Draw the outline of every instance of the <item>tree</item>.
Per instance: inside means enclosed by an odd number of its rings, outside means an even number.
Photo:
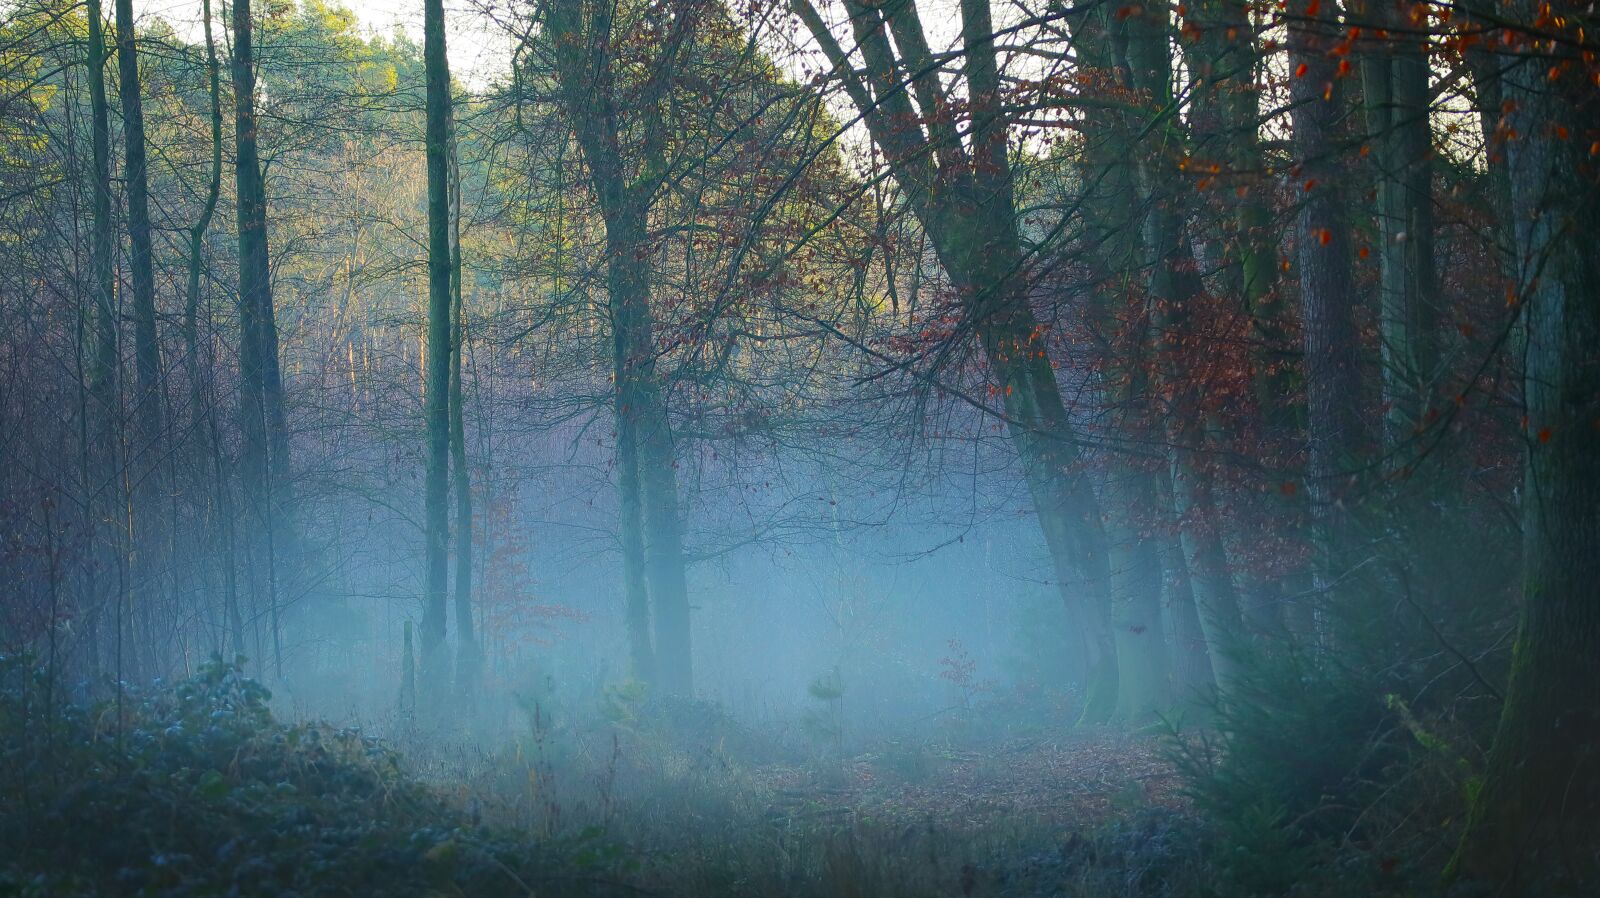
[[[625,574],[636,676],[653,662],[655,682],[670,695],[689,695],[693,687],[689,613],[673,441],[657,365],[651,294],[649,214],[670,172],[667,143],[671,125],[662,107],[705,9],[703,2],[672,3],[641,58],[627,60],[645,73],[639,83],[629,83],[620,70],[619,47],[637,48],[639,42],[622,39],[611,4],[574,0],[550,0],[543,9],[559,100],[582,152],[604,224],[606,244],[606,286],[610,303]],[[653,647],[645,650],[638,628],[642,581],[647,582],[654,619]]]
[[[143,457],[160,458],[159,452],[152,451],[163,437],[163,400],[160,381],[161,364],[157,331],[146,139],[137,45],[131,0],[117,0],[115,8],[120,101],[122,108],[133,321],[134,327],[135,390],[132,414],[139,443],[128,459]],[[158,582],[156,559],[159,541],[153,537],[160,517],[158,506],[161,491],[156,487],[162,474],[159,466],[129,474],[135,485],[130,490],[129,552],[133,554],[131,571],[134,582],[142,584],[142,601],[135,602],[134,611],[147,631],[153,604],[148,594]]]
[[[224,470],[214,399],[207,388],[208,371],[202,372],[199,322],[205,264],[205,240],[221,195],[223,128],[220,73],[210,0],[202,0],[202,14],[210,144],[209,169],[200,213],[189,230],[188,263],[183,323],[185,373],[189,381],[190,427],[194,440],[196,465],[209,468],[219,533],[212,533],[220,542],[227,635],[226,648],[235,656],[245,654],[244,625],[239,602],[235,556],[235,524],[229,479]]]
[[[118,374],[120,367],[115,291],[114,234],[111,208],[110,137],[109,114],[105,82],[106,53],[103,32],[104,18],[99,0],[87,0],[88,29],[87,71],[91,111],[92,173],[91,291],[94,312],[93,349],[88,378],[88,393],[95,403],[94,456],[85,451],[86,485],[90,483],[88,505],[108,510],[113,507],[118,459],[115,425],[118,409]],[[89,650],[92,669],[98,669],[98,631],[100,607],[89,609]],[[120,592],[117,624],[120,628]],[[113,634],[120,646],[121,633]]]
[[[1316,585],[1324,600],[1339,605],[1341,595],[1349,595],[1354,536],[1345,480],[1365,452],[1367,441],[1359,404],[1361,394],[1360,341],[1354,316],[1355,294],[1351,277],[1350,225],[1341,188],[1344,164],[1335,151],[1341,138],[1338,128],[1341,91],[1336,58],[1329,53],[1339,44],[1336,5],[1311,0],[1290,10],[1288,32],[1295,182],[1300,189],[1295,237],[1304,348],[1304,372],[1308,401],[1308,482],[1317,550]]]
[[[1596,26],[1595,12],[1572,9],[1572,18],[1551,22],[1535,3],[1521,2],[1511,8],[1518,27],[1505,33],[1510,52],[1504,86],[1512,138],[1507,144],[1520,304],[1526,323],[1524,394],[1526,406],[1525,496],[1521,507],[1523,538],[1523,605],[1504,704],[1485,775],[1453,870],[1496,880],[1573,876],[1581,880],[1600,873],[1600,639],[1600,453],[1600,369],[1594,350],[1600,343],[1600,260],[1593,251],[1600,238],[1600,172],[1595,168],[1596,122],[1600,113],[1600,80],[1571,35]]]
[[[425,5],[426,149],[428,192],[428,254],[429,294],[424,409],[427,438],[425,504],[426,575],[421,640],[421,683],[425,706],[434,712],[440,711],[450,676],[445,640],[447,615],[449,535],[449,474],[452,438],[451,396],[459,391],[451,385],[460,376],[452,360],[457,353],[455,297],[459,289],[453,194],[456,189],[452,172],[451,95],[442,0],[428,0]]]
[[[1279,274],[1279,234],[1273,212],[1273,161],[1263,149],[1260,71],[1263,57],[1259,24],[1253,21],[1247,4],[1238,0],[1204,0],[1182,11],[1180,44],[1190,76],[1190,157],[1183,165],[1192,174],[1191,185],[1215,204],[1218,219],[1202,223],[1194,241],[1220,236],[1218,291],[1237,300],[1236,308],[1245,316],[1254,416],[1235,423],[1234,432],[1252,432],[1262,456],[1277,461],[1287,482],[1299,479],[1304,472],[1283,462],[1303,456],[1305,436],[1304,384],[1292,294]],[[1300,571],[1288,578],[1238,564],[1235,578],[1241,613],[1254,631],[1278,631],[1286,622],[1279,610],[1286,592],[1306,592]],[[1271,489],[1272,500],[1250,520],[1235,526],[1256,531],[1263,539],[1254,541],[1279,571],[1300,544],[1296,525],[1304,516],[1305,493]],[[1310,634],[1303,601],[1291,610],[1296,634]],[[1217,562],[1196,559],[1195,566],[1218,571]]]
[[[1111,641],[1111,562],[1098,499],[1079,463],[1079,438],[1066,410],[1051,362],[1035,345],[1042,330],[1028,302],[1007,140],[1008,135],[994,30],[987,0],[965,0],[961,5],[962,61],[967,83],[968,138],[958,138],[957,105],[942,85],[914,1],[900,0],[877,8],[847,1],[851,28],[865,66],[855,66],[810,0],[796,0],[792,7],[822,50],[907,198],[963,304],[962,334],[972,336],[982,348],[1002,400],[1007,428],[1015,445],[1069,615],[1076,652],[1091,675],[1085,720],[1106,720],[1116,709],[1118,659]],[[1081,600],[1072,584],[1086,583],[1091,599]]]
[[[236,219],[239,257],[240,377],[239,422],[243,438],[241,469],[247,507],[257,528],[252,563],[253,585],[268,608],[272,632],[275,675],[282,676],[279,576],[280,528],[287,511],[289,453],[268,245],[266,197],[258,144],[258,120],[255,107],[256,84],[251,0],[235,0],[233,7],[233,53],[231,63],[234,93]]]
[[[1416,24],[1407,13],[1411,6],[1392,0],[1372,0],[1352,5],[1366,27],[1378,35],[1361,60],[1362,102],[1376,176],[1383,400],[1386,410],[1383,429],[1385,452],[1395,453],[1423,428],[1438,364],[1436,329],[1437,286],[1435,273],[1429,77],[1426,38],[1409,33]]]
[[[463,377],[463,357],[467,346],[463,283],[464,278],[461,239],[462,198],[459,148],[454,129],[452,111],[450,123],[451,227],[451,269],[452,325],[449,405],[452,485],[456,504],[455,528],[456,560],[454,595],[457,628],[456,691],[469,705],[476,699],[481,658],[473,623],[473,559],[474,537],[472,482],[466,447]]]

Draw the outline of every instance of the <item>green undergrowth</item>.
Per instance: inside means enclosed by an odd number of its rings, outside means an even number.
[[[0,896],[527,896],[640,895],[824,898],[1205,898],[1477,895],[1469,885],[1447,892],[1437,875],[1457,835],[1478,760],[1464,731],[1437,707],[1411,707],[1373,678],[1284,655],[1255,661],[1252,692],[1213,710],[1203,731],[1172,730],[1164,754],[1150,738],[1097,729],[967,744],[898,740],[808,754],[728,717],[716,705],[613,694],[596,715],[529,704],[521,731],[492,740],[402,731],[389,743],[355,729],[274,720],[265,688],[216,660],[182,683],[88,703],[67,701],[42,670],[13,657],[0,664]]]
[[[562,894],[604,893],[604,885],[586,879],[577,862],[582,845],[536,843],[486,829],[407,775],[398,755],[358,730],[275,722],[267,709],[268,691],[218,659],[176,687],[145,692],[125,690],[120,697],[89,704],[64,703],[51,689],[43,672],[16,659],[0,661],[0,845],[0,895],[38,896],[145,895],[196,896],[527,895],[553,879],[564,879]]]
[[[508,895],[853,896],[1136,896],[1189,893],[1200,863],[1190,817],[1158,807],[1130,807],[1127,821],[1068,828],[1027,814],[995,815],[950,796],[948,814],[894,808],[888,800],[904,788],[904,759],[886,750],[854,758],[801,759],[770,747],[710,706],[649,705],[598,724],[554,726],[534,707],[523,738],[444,762],[420,748],[402,754],[358,730],[274,720],[267,691],[232,664],[214,661],[183,683],[89,703],[67,702],[41,669],[13,657],[0,665],[0,896],[493,896]],[[934,756],[917,774],[936,798],[946,773],[965,763]],[[857,780],[869,768],[881,782],[864,790]]]

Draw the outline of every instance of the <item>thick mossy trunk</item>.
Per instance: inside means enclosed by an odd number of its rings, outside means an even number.
[[[1504,707],[1485,775],[1454,870],[1497,881],[1571,878],[1580,884],[1600,875],[1600,550],[1600,295],[1600,175],[1586,141],[1564,139],[1592,126],[1600,112],[1600,88],[1578,64],[1576,44],[1549,44],[1532,60],[1517,60],[1504,82],[1511,126],[1521,137],[1507,146],[1526,335],[1524,390],[1528,435],[1523,513],[1524,605]],[[1540,14],[1534,3],[1520,3],[1514,12],[1528,23]]]

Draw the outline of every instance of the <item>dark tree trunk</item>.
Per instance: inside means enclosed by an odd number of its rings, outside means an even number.
[[[1339,186],[1343,173],[1338,161],[1340,92],[1335,59],[1327,53],[1343,36],[1335,4],[1310,0],[1293,4],[1288,29],[1294,157],[1296,162],[1295,192],[1300,198],[1296,237],[1308,410],[1308,483],[1316,547],[1315,584],[1324,601],[1338,607],[1349,590],[1346,580],[1352,563],[1354,537],[1346,481],[1366,447],[1360,411],[1359,337],[1354,316],[1355,297],[1350,270],[1350,229]]]
[[[1206,194],[1217,197],[1225,214],[1223,260],[1227,266],[1220,280],[1236,293],[1250,324],[1252,389],[1258,408],[1259,439],[1286,479],[1296,479],[1286,463],[1301,455],[1305,437],[1300,352],[1291,334],[1293,311],[1280,286],[1278,247],[1280,239],[1271,209],[1272,183],[1260,141],[1261,113],[1256,73],[1261,57],[1259,29],[1252,22],[1247,5],[1237,0],[1202,0],[1185,19],[1195,37],[1183,45],[1193,80],[1190,123],[1201,186]],[[1306,592],[1303,571],[1286,576],[1247,570],[1235,574],[1239,609],[1246,625],[1255,633],[1279,631],[1284,592]],[[1278,557],[1295,548],[1286,536],[1304,516],[1305,492],[1270,489],[1271,500],[1240,526],[1261,525],[1261,535],[1275,534],[1275,543],[1263,551]]]
[[[115,0],[118,63],[123,124],[132,300],[134,327],[136,390],[133,420],[147,454],[161,434],[162,407],[159,382],[160,366],[155,307],[151,228],[149,209],[146,139],[132,0]],[[154,516],[140,516],[153,521]]]
[[[135,389],[132,413],[135,442],[130,448],[129,459],[161,457],[157,443],[163,438],[163,409],[155,302],[151,227],[149,209],[147,153],[141,82],[131,0],[115,0],[117,58],[123,126],[130,273],[134,332]],[[157,574],[159,504],[162,497],[160,464],[130,472],[129,521],[130,582],[138,594],[132,599],[136,618],[147,632],[150,628],[150,617],[156,603],[154,589],[160,578]],[[158,649],[147,643],[150,676],[159,673]]]
[[[1424,422],[1438,362],[1434,331],[1437,299],[1434,268],[1428,70],[1424,44],[1407,33],[1410,25],[1399,0],[1366,0],[1362,23],[1378,37],[1369,42],[1361,62],[1363,102],[1368,140],[1375,149],[1377,238],[1380,275],[1380,328],[1384,411],[1384,449],[1400,465],[1403,448]]]
[[[549,30],[561,103],[574,129],[605,224],[610,315],[614,339],[621,518],[626,604],[635,675],[651,670],[657,686],[668,695],[689,696],[693,688],[691,629],[673,441],[661,376],[657,370],[651,292],[651,247],[647,231],[649,211],[666,168],[667,127],[662,100],[701,10],[695,3],[671,10],[670,26],[656,54],[653,74],[621,110],[611,48],[614,24],[610,6],[576,0],[557,0],[547,5],[543,24]],[[640,582],[648,583],[649,601],[654,607],[654,646],[646,646],[644,592]],[[625,115],[643,136],[625,156],[620,135]]]
[[[426,435],[425,515],[426,566],[421,630],[419,691],[424,708],[430,713],[442,712],[450,678],[446,634],[448,587],[450,419],[449,410],[452,344],[452,280],[450,152],[450,88],[442,0],[425,0],[426,146],[429,239],[428,244],[429,302],[424,400]]]
[[[271,289],[265,197],[255,110],[255,81],[251,0],[235,0],[232,10],[234,39],[231,65],[235,99],[235,178],[239,253],[240,379],[241,472],[247,509],[252,519],[250,556],[253,582],[259,603],[265,603],[271,625],[276,676],[282,677],[282,666],[276,534],[287,492],[288,452],[275,318]]]
[[[105,82],[106,50],[103,32],[104,19],[100,0],[87,0],[88,34],[87,64],[91,111],[92,175],[91,291],[93,299],[92,351],[88,376],[88,393],[94,407],[93,458],[89,465],[90,482],[86,484],[91,518],[97,521],[117,521],[115,496],[119,463],[117,423],[119,419],[118,380],[120,366],[119,335],[115,293],[114,242],[111,195],[109,110]],[[114,528],[97,535],[98,564],[91,567],[89,590],[93,605],[86,610],[93,633],[98,634],[103,602],[96,571],[110,569],[109,555],[118,537]],[[101,658],[96,657],[90,664],[98,672]]]
[[[1469,874],[1500,881],[1571,877],[1582,884],[1600,873],[1600,555],[1600,354],[1600,179],[1590,148],[1600,116],[1600,88],[1593,79],[1593,67],[1580,65],[1577,42],[1527,46],[1538,25],[1522,33],[1503,85],[1517,139],[1506,142],[1521,299],[1526,323],[1524,393],[1528,432],[1523,516],[1524,604],[1505,703],[1484,778],[1455,867]],[[1520,2],[1509,13],[1529,24],[1540,15],[1537,3]],[[1594,13],[1578,13],[1574,24],[1596,27]]]
[[[654,616],[652,665],[656,684],[669,695],[692,694],[692,661],[688,598],[684,567],[672,436],[656,371],[653,324],[648,303],[649,289],[648,249],[640,214],[631,210],[607,216],[608,272],[614,340],[619,357],[619,445],[628,444],[634,469],[631,485],[623,484],[623,503],[638,505],[631,511],[625,508],[623,524],[643,525],[639,536],[624,535],[625,561],[642,548],[643,571]],[[625,583],[628,592],[630,625],[635,625],[639,610],[633,606],[635,583]],[[630,580],[637,574],[624,570]]]

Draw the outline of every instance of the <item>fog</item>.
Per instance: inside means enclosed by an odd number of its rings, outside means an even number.
[[[797,452],[748,466],[710,461],[686,480],[697,484],[690,501],[697,527],[688,543],[696,696],[758,726],[799,731],[820,703],[807,690],[818,679],[835,678],[845,689],[842,724],[853,750],[896,735],[934,732],[941,718],[980,700],[1017,706],[1015,725],[1070,725],[1071,695],[1083,687],[1065,662],[1066,616],[1018,474],[993,457],[995,447],[969,446],[958,457],[914,462],[863,447],[842,446],[820,461]],[[483,529],[477,630],[484,634],[485,727],[517,727],[517,699],[535,697],[570,714],[598,713],[603,692],[629,681],[614,490],[605,479],[605,447],[594,447],[587,461],[553,440],[537,446],[561,455],[555,465],[496,463],[515,472],[489,488],[502,494]],[[278,679],[269,634],[260,634],[260,667],[275,683],[275,704],[291,715],[393,726],[402,679],[405,624],[420,622],[422,576],[412,526],[380,524],[371,507],[402,507],[414,498],[403,493],[351,503],[340,496],[329,515],[342,523],[325,553],[336,561],[282,611],[283,678]],[[952,662],[971,668],[952,682]]]
[[[382,0],[0,0],[0,896],[645,896],[841,898],[1466,898],[1591,895],[1600,879],[1600,273],[1600,78],[1592,3],[1204,2],[949,0]]]

